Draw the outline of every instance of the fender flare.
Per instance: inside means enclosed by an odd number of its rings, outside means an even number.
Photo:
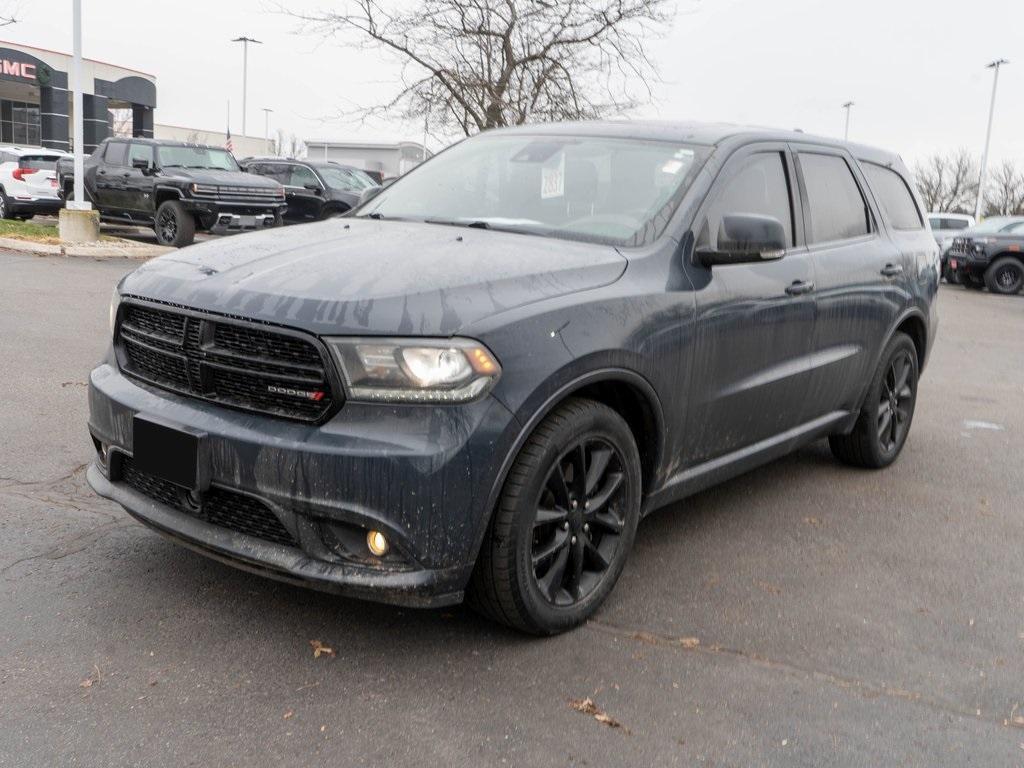
[[[915,305],[907,308],[901,313],[897,317],[891,324],[885,335],[883,343],[879,347],[873,357],[869,370],[872,377],[877,368],[883,353],[899,327],[908,319],[913,318],[920,320],[925,329],[925,337],[923,341],[926,356],[931,342],[929,335],[930,327],[927,316],[921,308]],[[858,417],[863,408],[865,399],[872,383],[869,377],[862,386],[862,390],[857,399],[857,407],[855,413]],[[848,426],[851,430],[856,419],[853,419]],[[923,360],[918,361],[919,369],[923,364]]]
[[[525,423],[520,422],[518,434],[504,457],[490,489],[483,507],[484,516],[477,532],[471,553],[471,562],[475,564],[507,476],[522,447],[538,425],[564,400],[575,392],[589,385],[603,382],[616,381],[636,386],[643,394],[651,408],[655,428],[653,466],[656,472],[662,460],[665,440],[665,426],[663,410],[655,389],[645,377],[633,370],[615,367],[602,367],[574,377],[562,384],[542,402]]]

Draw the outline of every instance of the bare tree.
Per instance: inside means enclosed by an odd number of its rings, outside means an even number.
[[[650,81],[658,75],[643,43],[666,29],[671,20],[668,0],[424,0],[399,11],[387,10],[376,0],[346,0],[343,9],[310,14],[290,13],[303,22],[302,30],[335,37],[365,49],[383,50],[392,54],[402,63],[402,82],[396,93],[374,105],[346,113],[363,119],[384,114],[394,114],[442,133],[459,132],[469,135],[490,128],[536,121],[587,119],[623,113],[651,100]]]
[[[978,186],[978,163],[966,149],[962,148],[954,153],[933,155],[915,167],[914,173],[918,189],[928,210],[945,212],[972,213]]]
[[[8,2],[0,3],[0,28],[18,23],[19,20],[18,15],[20,11],[20,7],[14,4]]]
[[[303,141],[294,134],[287,134],[279,128],[276,133],[276,138],[272,140],[273,146],[273,154],[280,157],[297,158],[303,157],[306,151],[306,147]]]
[[[984,196],[987,216],[1000,215],[1024,215],[1024,171],[1018,169],[1015,163],[1006,159],[991,175]]]

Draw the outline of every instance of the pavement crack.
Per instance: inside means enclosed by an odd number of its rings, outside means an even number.
[[[883,697],[917,704],[943,713],[989,723],[1001,727],[1007,727],[1008,718],[979,715],[977,709],[963,707],[953,702],[913,691],[881,683],[876,683],[779,660],[754,652],[713,644],[696,643],[692,637],[679,637],[654,633],[645,630],[623,627],[592,619],[585,625],[600,632],[672,651],[737,659],[760,667],[803,679],[823,683],[841,690],[851,691],[869,699]]]
[[[54,561],[79,553],[117,529],[131,527],[135,524],[130,521],[115,521],[107,523],[72,537],[45,552],[24,557],[19,559],[0,568],[0,574],[5,574],[19,565],[36,560],[43,559]]]

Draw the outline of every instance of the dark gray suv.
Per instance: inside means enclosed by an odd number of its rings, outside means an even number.
[[[451,147],[368,200],[349,218],[206,243],[151,261],[123,279],[112,300],[110,355],[90,374],[90,428],[98,453],[88,481],[139,520],[184,545],[244,569],[297,583],[400,604],[435,607],[469,600],[490,617],[530,632],[553,634],[590,617],[614,587],[644,514],[824,437],[840,460],[860,467],[883,468],[899,455],[911,425],[920,374],[935,338],[938,255],[902,161],[891,153],[793,133],[694,124],[582,123],[534,126],[489,132]]]

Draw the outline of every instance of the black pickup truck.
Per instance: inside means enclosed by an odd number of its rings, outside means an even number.
[[[159,140],[111,138],[103,141],[85,162],[84,184],[86,197],[99,211],[103,221],[152,226],[160,244],[180,247],[192,243],[197,229],[219,234],[280,225],[286,205],[284,188],[269,178],[243,172],[230,152],[221,148]],[[73,192],[73,163],[69,156],[58,163],[58,187],[65,199],[71,199]]]
[[[1024,217],[992,217],[976,227],[966,231],[964,235],[955,238],[947,253],[948,268],[954,282],[962,283],[967,288],[980,289],[987,286],[990,291],[1001,294],[1016,294],[1024,288]]]

